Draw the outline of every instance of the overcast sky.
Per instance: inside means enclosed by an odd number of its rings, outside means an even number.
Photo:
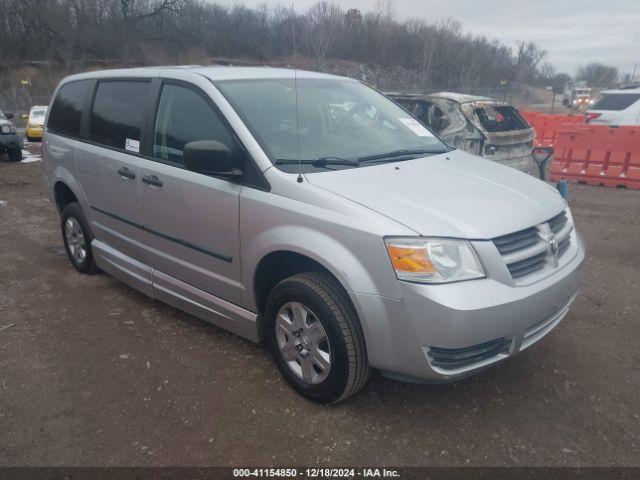
[[[432,22],[449,18],[460,20],[466,30],[500,40],[506,44],[513,45],[519,40],[531,40],[548,51],[548,59],[558,70],[574,74],[577,66],[592,62],[600,62],[615,66],[623,73],[632,72],[635,64],[639,64],[636,80],[640,74],[640,0],[451,0],[396,0],[391,3],[398,19],[419,18]],[[305,11],[316,0],[216,0],[222,3],[239,3],[254,7],[261,4],[289,6],[293,3],[296,10],[300,12]],[[376,9],[377,0],[339,0],[342,9],[358,8],[363,12]]]

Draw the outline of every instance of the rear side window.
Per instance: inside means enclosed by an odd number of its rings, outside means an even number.
[[[48,130],[52,132],[79,138],[80,132],[83,106],[89,92],[91,85],[91,81],[75,81],[64,85],[60,88],[56,97],[53,103],[47,126]]]
[[[640,94],[630,93],[618,93],[614,94],[605,94],[590,108],[593,110],[608,110],[619,111],[627,108],[640,99]]]
[[[95,95],[91,111],[89,135],[90,140],[108,146],[140,153],[140,143],[145,114],[147,95],[150,86],[150,82],[134,81],[105,81],[99,83]]]
[[[221,142],[233,153],[234,143],[230,133],[216,112],[205,98],[195,91],[181,86],[167,84],[163,86],[156,119],[154,137],[154,157],[183,165],[183,151],[186,144],[193,141],[202,140],[213,140]]]

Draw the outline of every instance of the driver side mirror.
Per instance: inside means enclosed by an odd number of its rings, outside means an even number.
[[[220,142],[209,140],[191,141],[184,146],[183,155],[183,160],[185,169],[199,173],[210,175],[218,175],[232,177],[237,177],[243,174],[241,170],[235,167],[231,154],[228,148]]]

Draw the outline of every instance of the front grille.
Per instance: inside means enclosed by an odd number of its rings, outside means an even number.
[[[506,350],[509,342],[504,337],[487,342],[469,347],[454,349],[450,349],[435,347],[429,347],[428,352],[432,366],[444,369],[457,369],[466,367],[477,363],[494,356]]]
[[[565,211],[564,211],[554,217],[547,222],[551,231],[555,234],[558,234],[564,227],[568,221],[568,218]]]
[[[546,258],[547,254],[544,252],[529,258],[509,264],[507,266],[513,278],[518,278],[526,275],[538,270],[542,269],[546,263]]]
[[[518,279],[543,269],[547,265],[553,265],[555,261],[551,261],[554,257],[559,258],[566,252],[570,245],[571,239],[570,234],[573,228],[565,210],[542,224],[492,239],[494,244],[501,255],[512,277]],[[551,242],[554,235],[557,242],[558,250],[555,256],[552,250]]]
[[[500,237],[494,239],[494,243],[502,255],[506,254],[510,252],[522,249],[534,244],[538,241],[538,231],[536,227],[532,227],[527,229]]]
[[[558,256],[560,256],[567,250],[570,245],[570,237],[566,237],[565,239],[559,242],[558,247]]]

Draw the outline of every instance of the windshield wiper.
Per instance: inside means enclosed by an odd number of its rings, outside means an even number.
[[[365,156],[358,158],[358,162],[369,162],[373,161],[399,157],[406,156],[424,154],[434,154],[443,153],[446,151],[440,149],[436,150],[430,149],[400,149],[385,153],[384,153]]]
[[[313,166],[323,168],[329,165],[346,165],[355,167],[359,166],[359,161],[355,160],[346,159],[338,157],[321,157],[316,159],[305,159],[301,160],[291,159],[276,159],[275,162],[276,165],[294,165],[298,164],[309,165],[309,164]]]

